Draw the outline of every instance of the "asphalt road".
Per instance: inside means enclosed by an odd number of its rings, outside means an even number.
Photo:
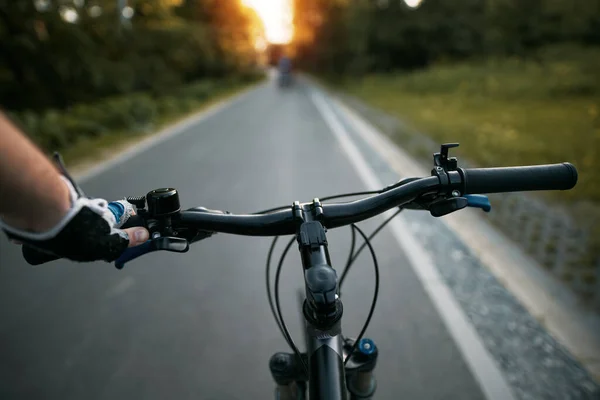
[[[219,235],[196,245],[187,254],[159,253],[137,260],[121,272],[105,263],[83,264],[59,261],[34,269],[21,260],[19,248],[8,244],[3,234],[0,243],[0,399],[271,399],[274,387],[268,368],[268,360],[273,353],[287,348],[270,314],[265,292],[264,262],[270,243],[269,239]],[[365,189],[348,159],[315,107],[304,85],[282,92],[269,82],[215,115],[176,136],[88,180],[82,185],[87,194],[112,199],[130,195],[141,195],[154,188],[169,186],[179,188],[183,205],[248,212],[337,193]],[[367,333],[381,349],[377,370],[378,386],[377,399],[480,399],[484,396],[392,235],[384,231],[374,243],[381,267],[381,284],[377,310]],[[349,275],[343,297],[345,308],[343,330],[348,335],[356,335],[366,317],[373,289],[373,273],[368,258],[362,257]],[[302,287],[301,268],[297,252],[289,254],[282,277],[282,298],[284,315],[294,338],[301,338],[295,288]],[[329,232],[330,250],[335,266],[341,267],[348,254],[350,231],[343,229]]]

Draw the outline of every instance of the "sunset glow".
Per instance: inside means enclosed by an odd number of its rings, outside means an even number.
[[[419,6],[422,1],[423,0],[404,0],[407,5],[412,8],[415,8]]]
[[[291,40],[293,32],[293,14],[291,0],[243,0],[244,4],[254,9],[257,13],[263,22],[265,27],[267,40],[272,43],[287,43]]]

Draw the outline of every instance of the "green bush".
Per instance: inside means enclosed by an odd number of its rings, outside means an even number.
[[[25,132],[37,132],[39,124],[40,119],[38,115],[31,111],[26,111],[19,115],[20,114],[11,115],[12,119],[17,121]]]
[[[102,114],[102,116],[99,122],[107,128],[112,130],[129,129],[134,128],[135,123],[130,111],[131,103],[129,96],[120,96],[106,99],[99,103],[98,107]]]
[[[146,93],[136,93],[106,98],[96,103],[76,105],[64,111],[50,110],[40,113],[29,111],[18,113],[9,113],[9,117],[15,121],[40,147],[46,150],[63,150],[83,137],[94,138],[110,132],[121,131],[129,132],[146,131],[160,120],[188,113],[225,88],[233,86],[222,81],[208,80],[204,80],[173,90],[172,95],[158,96],[154,97]]]
[[[65,134],[69,139],[69,141],[76,141],[80,136],[91,137],[97,137],[107,132],[107,128],[102,121],[103,113],[101,109],[87,104],[82,104],[73,107],[64,113],[62,122]]]
[[[168,117],[177,114],[179,111],[179,99],[174,96],[165,96],[167,97],[158,98],[156,102],[157,106],[157,110],[158,114],[162,117]]]
[[[144,94],[140,94],[131,96],[129,107],[130,105],[129,111],[132,119],[135,125],[134,128],[139,129],[150,125],[157,119],[157,109],[155,100],[149,96]]]
[[[90,104],[79,104],[69,109],[69,110],[66,114],[70,115],[77,119],[89,122],[93,122],[105,128],[103,123],[104,111],[96,105]]]
[[[38,143],[43,147],[49,149],[64,149],[69,143],[69,139],[65,133],[62,115],[57,111],[53,110],[49,110],[42,115],[39,121],[36,137]]]
[[[68,113],[61,117],[62,122],[61,122],[65,137],[68,139],[69,143],[75,142],[78,138],[83,136],[88,137],[97,137],[106,132],[106,128],[94,120],[88,119],[82,119]]]
[[[158,116],[157,107],[153,98],[146,94],[135,94],[131,95],[127,95],[106,99],[99,103],[96,108],[90,116],[94,115],[94,120],[105,129],[114,130],[137,130],[152,124]]]
[[[249,83],[258,81],[265,78],[266,76],[265,71],[260,69],[256,68],[254,69],[250,69],[239,74],[240,82]]]
[[[183,113],[182,114],[190,112],[192,110],[201,103],[191,98],[190,98],[183,97],[178,99],[178,103],[179,113]]]
[[[199,100],[204,100],[208,98],[213,95],[218,84],[213,81],[209,80],[205,80],[183,87],[178,93],[180,97],[184,97]]]

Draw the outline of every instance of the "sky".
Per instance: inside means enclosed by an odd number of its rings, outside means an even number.
[[[255,9],[257,13],[264,23],[266,32],[267,40],[272,43],[287,43],[292,39],[293,29],[293,24],[292,20],[293,16],[291,0],[243,0],[243,3]]]
[[[292,0],[242,0],[244,4],[253,8],[262,20],[265,26],[267,40],[272,43],[287,43],[292,40],[293,30],[293,19]],[[404,0],[407,5],[411,7],[418,7],[423,0]]]
[[[422,0],[404,0],[406,4],[410,7],[416,7],[420,4]]]

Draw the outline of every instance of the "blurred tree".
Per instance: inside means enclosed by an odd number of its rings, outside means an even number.
[[[515,55],[526,57],[542,46],[555,43],[572,42],[600,45],[600,0],[425,0],[416,8],[411,8],[402,0],[294,0],[295,16],[295,33],[292,45],[300,65],[327,73],[347,73],[358,74],[374,71],[387,71],[422,67],[439,60],[496,55]]]
[[[251,9],[243,5],[240,0],[230,0],[226,1],[218,0],[187,0],[180,14],[191,21],[204,22],[208,27],[208,33],[215,52],[215,57],[220,61],[214,65],[213,73],[222,76],[236,70],[248,68],[256,62],[256,53],[255,42],[257,37],[263,35],[264,29],[257,14]]]
[[[0,101],[3,107],[14,110],[56,108],[64,108],[76,103],[92,101],[100,97],[136,91],[168,92],[185,82],[205,77],[244,73],[256,63],[254,41],[260,30],[260,24],[255,13],[240,4],[239,0],[224,1],[210,0],[129,0],[130,7],[123,15],[131,19],[130,29],[120,29],[121,18],[116,0],[62,1],[40,0],[0,0]]]
[[[53,62],[52,45],[49,39],[48,31],[61,22],[56,14],[49,10],[43,13],[39,13],[32,2],[28,1],[11,2],[7,0],[1,0],[0,5],[0,54],[4,55],[0,59],[0,86],[3,91],[3,105],[6,98],[18,106],[23,106],[30,96],[33,107],[38,107],[50,101],[64,106],[67,102],[61,87],[56,83],[60,81],[60,74]],[[45,81],[49,82],[44,91],[37,90]]]

